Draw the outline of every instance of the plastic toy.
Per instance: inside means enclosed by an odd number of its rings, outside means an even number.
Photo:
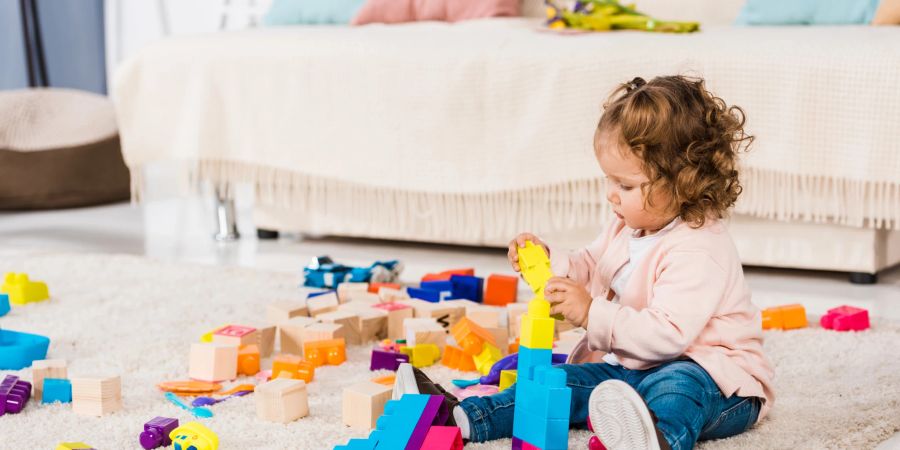
[[[342,423],[353,428],[368,430],[375,428],[376,422],[383,412],[385,405],[391,398],[393,387],[380,384],[369,381],[365,381],[344,388],[342,395]]]
[[[793,304],[777,307],[767,308],[762,311],[762,329],[795,329],[807,327],[807,319],[805,309],[801,304]]]
[[[32,385],[28,381],[20,380],[18,376],[11,375],[7,375],[0,384],[0,417],[6,413],[15,414],[19,413],[25,406],[30,398]]]
[[[483,303],[496,306],[503,306],[510,303],[515,303],[517,299],[518,284],[519,278],[507,275],[491,274],[486,281],[486,286],[483,299]]]
[[[55,450],[97,450],[88,444],[81,442],[66,442],[58,444]]]
[[[460,389],[452,389],[452,393],[460,400],[469,397],[475,396],[479,397],[493,395],[499,392],[498,387],[494,385],[484,385],[476,384]]]
[[[0,287],[0,293],[8,294],[9,300],[12,304],[19,305],[24,305],[28,303],[37,302],[49,299],[49,292],[46,283],[35,281],[30,281],[28,275],[24,273],[6,273],[3,284]]]
[[[430,289],[407,287],[406,290],[407,294],[412,298],[416,299],[420,299],[432,303],[436,303],[449,296],[449,294],[446,294],[446,297],[444,293],[438,290]]]
[[[453,426],[432,426],[428,431],[420,450],[462,450],[463,446],[460,428]]]
[[[122,409],[121,380],[119,376],[111,376],[109,377],[82,377],[70,379],[72,388],[72,410],[77,414],[94,416],[98,417]]]
[[[370,370],[386,369],[387,370],[396,371],[401,363],[409,362],[409,355],[405,354],[374,349],[372,351],[370,365]]]
[[[450,278],[450,282],[452,286],[452,298],[466,299],[480,303],[483,301],[484,279],[479,277],[467,275],[452,275]]]
[[[288,423],[308,415],[308,397],[306,383],[301,380],[279,378],[256,387],[256,407],[258,419],[280,423]]]
[[[253,376],[260,371],[260,353],[258,345],[247,345],[239,348],[237,358],[237,371],[239,375]]]
[[[464,352],[472,356],[478,355],[483,351],[483,347],[486,342],[496,347],[497,343],[492,334],[469,319],[467,318],[462,318],[451,329],[451,334]]]
[[[211,406],[229,399],[243,396],[254,392],[254,390],[241,390],[219,398],[208,397],[206,396],[201,396],[194,399],[190,404],[194,407],[198,407]]]
[[[477,370],[472,356],[466,353],[461,349],[447,344],[444,349],[444,354],[442,360],[442,364],[452,369],[467,372],[472,372]]]
[[[483,375],[488,375],[493,365],[501,359],[501,352],[497,347],[489,343],[485,343],[482,352],[477,355],[473,356],[476,368]]]
[[[65,360],[37,360],[32,362],[32,377],[33,393],[35,400],[39,401],[42,399],[43,385],[43,380],[47,378],[54,378],[63,379],[67,378],[67,366]]]
[[[44,336],[8,330],[4,330],[0,329],[0,370],[18,370],[30,366],[34,360],[45,360],[50,339]]]
[[[167,447],[173,443],[169,436],[172,431],[178,427],[179,423],[177,418],[156,417],[144,424],[144,429],[139,436],[139,442],[143,449],[149,450],[161,447]]]
[[[379,294],[380,288],[385,288],[399,290],[403,287],[400,284],[394,283],[372,282],[374,283],[369,283],[368,288],[368,293]]]
[[[327,364],[332,365],[339,365],[346,361],[345,341],[341,339],[328,340],[307,342],[303,344],[305,359],[317,367]]]
[[[434,344],[429,344],[418,344],[412,347],[408,346],[400,349],[402,353],[409,356],[409,362],[416,368],[426,367],[434,364],[440,357],[440,350],[438,346]]]
[[[628,30],[636,30],[656,32],[687,33],[699,30],[699,23],[695,22],[663,21],[657,20],[637,11],[631,6],[624,6],[615,0],[579,0],[575,2],[572,10],[558,7],[554,1],[547,0],[547,26],[552,29],[571,29],[595,31]]]
[[[432,422],[438,414],[444,397],[418,394],[405,394],[398,400],[389,400],[385,406],[384,413],[376,422],[376,429],[365,439],[351,439],[346,446],[336,446],[334,450],[352,450],[381,448],[388,449],[420,449]]]
[[[201,334],[200,341],[202,343],[209,343],[213,342],[213,336],[215,332],[227,326],[228,325],[222,325],[220,326],[208,331],[202,335]]]
[[[502,391],[506,389],[516,383],[517,375],[517,370],[503,370],[500,375],[499,386],[499,391]]]
[[[68,403],[72,402],[72,390],[70,381],[68,379],[50,378],[45,378],[43,381],[43,386],[42,403],[51,403],[55,402]]]
[[[174,450],[217,450],[219,445],[219,440],[217,434],[199,422],[192,421],[178,427],[173,430],[169,433],[169,437],[174,447]]]
[[[371,379],[371,381],[376,383],[392,387],[395,383],[396,379],[396,375],[392,374],[391,375],[387,375],[376,377]]]
[[[6,315],[10,310],[10,305],[9,298],[8,294],[0,294],[0,317]]]
[[[162,390],[167,392],[171,392],[182,395],[200,395],[215,392],[221,389],[221,384],[197,381],[193,380],[189,380],[185,381],[169,381],[158,383],[157,387]]]
[[[201,418],[208,418],[213,417],[213,413],[210,409],[203,407],[194,407],[187,404],[181,401],[177,395],[171,392],[166,392],[164,395],[166,399],[175,405],[184,410],[189,412],[196,417]]]
[[[438,291],[440,292],[440,300],[445,300],[453,298],[458,298],[454,295],[453,284],[450,280],[437,280],[433,281],[424,281],[420,283],[419,288],[422,289]]]
[[[434,281],[445,281],[450,280],[453,275],[457,275],[474,276],[474,268],[463,268],[461,269],[454,269],[448,270],[438,273],[431,273],[427,274],[420,280],[421,282]]]
[[[519,340],[520,346],[525,346],[533,349],[540,348],[552,348],[553,344],[554,330],[554,320],[549,317],[550,304],[545,300],[538,299],[530,301],[528,307],[528,312],[521,317],[521,334]]]
[[[823,328],[830,329],[837,331],[861,331],[869,328],[870,324],[868,310],[845,305],[828,310],[826,314],[820,318],[820,323]]]
[[[192,343],[190,351],[190,355],[189,374],[190,378],[202,381],[215,382],[226,380],[231,380],[237,377],[238,346],[213,343]]]
[[[322,256],[314,259],[304,270],[304,286],[336,289],[343,282],[372,282],[387,283],[394,282],[402,271],[403,267],[399,261],[393,260],[384,262],[378,261],[367,267],[356,268],[335,263],[329,256]]]
[[[290,372],[290,378],[302,380],[309,384],[314,378],[316,365],[310,361],[305,361],[300,357],[287,354],[283,354],[275,357],[272,368],[272,378],[283,378],[281,372]]]

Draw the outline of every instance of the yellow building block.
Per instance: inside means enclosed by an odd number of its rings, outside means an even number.
[[[199,422],[193,421],[186,423],[171,431],[169,436],[173,443],[179,448],[185,449],[193,447],[197,450],[218,450],[219,440],[215,432],[214,432]]]
[[[544,290],[548,281],[553,275],[550,265],[550,260],[542,247],[530,241],[526,241],[525,248],[517,247],[520,270],[525,280],[532,290],[536,298],[540,299],[544,299]]]
[[[80,442],[66,442],[58,444],[55,450],[68,450],[89,449],[94,449],[91,445]]]
[[[554,333],[554,319],[549,318],[549,312],[550,304],[546,300],[538,299],[534,299],[529,302],[528,307],[528,312],[521,317],[521,328],[519,344],[532,349],[552,349]]]
[[[24,305],[28,303],[41,301],[49,299],[49,292],[46,283],[37,281],[30,281],[28,275],[24,273],[6,273],[4,279],[2,286],[0,286],[0,293],[4,293],[8,294],[10,303],[17,305]]]
[[[495,346],[485,342],[482,352],[474,356],[473,358],[477,370],[483,375],[487,375],[492,367],[502,356],[500,350]]]
[[[499,387],[499,391],[502,391],[516,383],[517,379],[517,370],[502,370],[500,374]]]
[[[418,344],[412,347],[408,346],[400,348],[401,353],[408,355],[410,359],[410,364],[417,368],[433,365],[440,357],[440,350],[438,346],[434,344]]]

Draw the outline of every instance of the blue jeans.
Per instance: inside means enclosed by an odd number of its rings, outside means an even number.
[[[658,419],[657,425],[673,450],[692,449],[698,440],[725,438],[742,433],[756,423],[761,401],[755,397],[725,397],[707,372],[692,360],[677,360],[646,370],[630,370],[623,367],[601,363],[567,364],[555,366],[567,371],[567,384],[572,390],[570,426],[585,429],[590,394],[597,385],[606,380],[615,379],[628,383],[641,395]],[[515,390],[514,386],[492,396],[466,398],[459,404],[470,420],[470,440],[476,442],[511,437],[513,428]]]

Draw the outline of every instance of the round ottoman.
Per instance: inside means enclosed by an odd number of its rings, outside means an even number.
[[[82,91],[52,88],[9,91],[0,91],[0,209],[11,210],[47,209],[86,206],[125,200],[130,196],[129,172],[122,157],[112,103],[105,97]]]

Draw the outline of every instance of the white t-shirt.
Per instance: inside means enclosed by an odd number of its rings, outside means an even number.
[[[645,256],[650,249],[656,244],[663,235],[667,233],[676,226],[681,219],[677,217],[655,234],[639,237],[642,230],[634,230],[628,242],[629,259],[627,263],[620,268],[613,277],[611,281],[611,288],[616,294],[611,302],[619,303],[619,292],[623,292],[635,268]],[[611,352],[604,355],[603,360],[607,363],[613,365],[621,365],[616,356]]]

